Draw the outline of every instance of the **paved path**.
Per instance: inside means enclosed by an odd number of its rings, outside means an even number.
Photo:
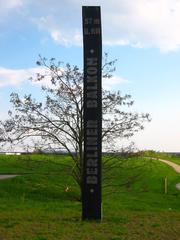
[[[156,158],[147,157],[150,159],[154,160],[158,160],[165,163],[170,166],[178,173],[180,173],[180,165],[177,164],[167,160]]]
[[[0,180],[6,179],[13,178],[17,176],[18,176],[20,175],[10,174],[0,174]]]
[[[161,159],[156,159],[158,160],[165,163],[170,166],[178,173],[180,173],[180,165],[177,164],[170,161]]]

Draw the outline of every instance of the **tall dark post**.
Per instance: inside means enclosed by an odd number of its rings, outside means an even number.
[[[101,91],[102,85],[101,81],[102,75],[101,71],[102,65],[102,45],[101,22],[101,18],[100,7],[95,6],[91,7],[85,6],[83,8],[83,32],[84,54],[84,155],[83,170],[82,193],[82,219],[85,220],[97,219],[101,219],[101,166],[102,144],[102,89]]]

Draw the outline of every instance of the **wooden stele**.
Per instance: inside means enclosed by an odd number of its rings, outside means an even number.
[[[101,194],[101,166],[102,144],[102,79],[102,43],[101,22],[101,18],[100,7],[94,6],[84,6],[82,10],[83,10],[83,33],[84,55],[84,154],[82,184],[82,219],[85,220],[97,219],[101,220],[101,203],[102,199]]]

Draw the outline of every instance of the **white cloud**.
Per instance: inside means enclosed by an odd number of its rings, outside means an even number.
[[[9,12],[14,10],[17,9],[23,5],[23,1],[21,0],[9,0],[3,1],[5,0],[0,0],[0,9],[1,16],[2,18],[2,14],[4,16],[8,14]]]
[[[0,0],[0,19],[1,35],[0,37],[4,35],[4,33],[3,31],[8,30],[9,26],[11,28],[15,26],[16,26],[18,20],[19,14],[20,12],[21,14],[21,9],[23,6],[23,0]],[[13,20],[11,27],[8,25],[11,18]],[[3,25],[5,30],[2,31],[3,28],[2,29]]]
[[[42,71],[41,68],[37,68],[21,69],[11,69],[0,67],[0,88],[1,88],[9,86],[18,86],[22,84],[22,82],[26,81],[31,77],[35,76],[36,73]]]
[[[105,1],[101,0],[92,1],[72,0],[63,0],[60,2],[56,0],[50,0],[39,2],[31,0],[31,16],[35,21],[38,26],[41,26],[41,29],[48,32],[53,40],[58,43],[66,46],[73,45],[79,45],[82,43],[81,10],[81,5],[102,5],[102,11],[103,35],[103,40],[105,44],[114,45],[130,45],[134,47],[154,47],[159,48],[163,51],[174,51],[180,48],[180,1],[174,0],[118,0]],[[38,6],[39,12],[38,14],[36,9],[34,14],[33,12]]]
[[[13,25],[20,18],[23,16],[24,24],[33,23],[41,31],[47,32],[54,42],[66,46],[70,46],[74,45],[78,46],[82,45],[82,12],[81,14],[82,5],[100,5],[102,14],[103,38],[104,45],[129,45],[133,47],[142,47],[140,48],[153,47],[158,48],[164,51],[177,51],[180,47],[180,0],[113,0],[109,1],[99,0],[60,0],[49,0],[41,1],[31,0],[27,1],[19,0],[0,0],[0,6],[1,22],[5,22],[3,16],[9,17],[14,20]]]
[[[0,0],[0,6],[2,10],[2,8],[7,9],[11,9],[16,8],[23,5],[23,0],[9,0],[3,1],[5,0]]]
[[[49,35],[56,43],[67,46],[75,45],[79,46],[82,45],[82,19],[81,14],[82,5],[100,5],[102,13],[103,37],[104,44],[111,45],[129,45],[135,47],[155,47],[160,49],[163,51],[175,51],[180,48],[180,0],[174,0],[113,0],[109,1],[97,0],[88,0],[84,1],[80,0],[52,0],[40,1],[32,0],[28,1],[18,0],[0,0],[0,13],[1,17],[0,22],[7,22],[3,19],[9,18],[13,19],[13,24],[15,24],[19,17],[23,16],[24,24],[29,24],[29,20],[35,24],[42,31],[46,31]]]
[[[31,18],[32,22],[36,24],[40,30],[47,31],[55,43],[63,45],[67,47],[74,45],[78,45],[78,46],[82,45],[82,35],[81,31],[77,28],[73,29],[64,27],[63,24],[59,24],[57,20],[54,16],[50,15],[48,15],[44,17],[39,18],[41,19],[33,18],[32,19]]]
[[[50,77],[48,77],[49,74],[45,68],[39,67],[24,69],[11,69],[0,67],[0,88],[12,86],[16,86],[14,87],[20,86],[23,82],[27,81],[30,77],[35,77],[37,73],[44,74],[48,75],[47,76],[46,78],[40,82],[32,82],[32,85],[43,85],[52,87],[51,80],[50,82]],[[114,88],[120,84],[127,83],[129,83],[129,81],[122,77],[118,76],[113,76],[112,78],[108,79],[103,79],[103,88],[109,90],[113,89]]]
[[[18,7],[23,5],[23,1],[21,0],[5,0],[7,1],[3,1],[3,4],[5,8],[9,8],[10,9]]]
[[[82,37],[80,33],[76,32],[76,33],[72,35],[74,36],[70,36],[70,34],[64,34],[59,31],[61,30],[55,29],[50,30],[50,34],[53,40],[57,43],[67,46],[67,47],[72,45],[74,44],[80,46],[82,41]]]
[[[114,75],[116,76],[111,77],[113,78],[107,79],[103,79],[102,82],[103,88],[107,90],[111,90],[115,88],[121,84],[128,83],[130,83],[130,81],[122,77],[118,76]]]

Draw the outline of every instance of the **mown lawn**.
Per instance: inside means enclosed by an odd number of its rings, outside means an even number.
[[[175,184],[180,182],[180,176],[176,173],[168,166],[160,162],[141,158],[143,157],[126,159],[116,168],[104,173],[103,177],[107,179],[104,183],[106,186],[103,191],[103,219],[101,223],[97,222],[81,222],[81,204],[79,200],[79,190],[70,175],[73,164],[68,156],[47,155],[38,155],[6,156],[0,155],[0,173],[18,173],[21,175],[16,178],[0,181],[0,240],[88,240],[144,240],[148,239],[157,240],[178,240],[180,235],[180,192],[175,188]],[[168,194],[164,194],[164,179],[166,176],[168,180]],[[128,179],[133,181],[128,183]],[[123,183],[128,184],[121,186]]]

